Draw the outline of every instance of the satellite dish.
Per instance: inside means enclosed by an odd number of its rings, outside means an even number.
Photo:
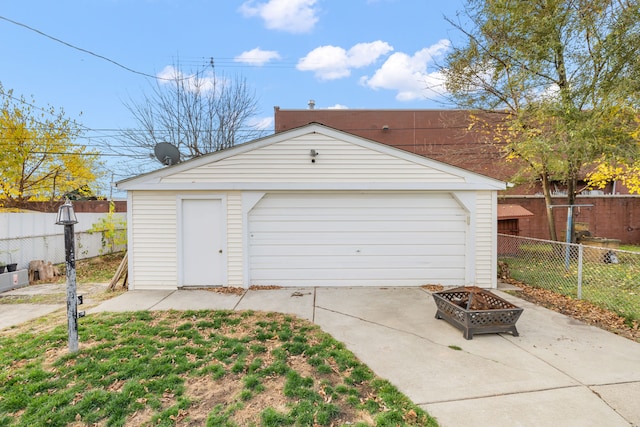
[[[179,163],[180,159],[180,154],[178,149],[173,145],[166,142],[162,142],[157,144],[154,148],[154,153],[157,159],[164,165],[168,166]]]

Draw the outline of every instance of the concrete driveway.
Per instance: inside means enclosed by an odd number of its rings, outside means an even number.
[[[503,334],[476,335],[472,340],[464,340],[461,332],[444,321],[434,319],[436,309],[431,293],[421,288],[288,288],[275,290],[250,290],[242,295],[224,294],[203,290],[158,291],[130,291],[87,310],[88,314],[104,311],[215,309],[276,311],[294,314],[312,321],[343,343],[380,376],[389,380],[413,401],[434,416],[443,427],[468,425],[493,427],[534,426],[640,426],[640,344],[500,292],[495,293],[525,309],[517,324],[520,337]]]
[[[103,303],[88,312],[111,311],[183,309],[248,309],[291,313],[312,321],[343,343],[380,376],[389,380],[417,404],[437,418],[442,427],[455,427],[468,425],[494,427],[533,426],[640,426],[640,344],[500,292],[495,293],[525,309],[517,324],[520,337],[503,334],[476,335],[472,340],[465,340],[459,330],[434,317],[436,310],[431,293],[421,288],[289,288],[276,290],[250,290],[243,295],[223,294],[202,290],[156,291],[132,291]]]

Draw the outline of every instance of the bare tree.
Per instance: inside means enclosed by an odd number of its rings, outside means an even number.
[[[123,131],[122,138],[131,151],[151,153],[156,145],[161,142],[168,142],[179,148],[181,160],[185,160],[228,148],[256,137],[260,134],[260,130],[251,128],[247,121],[257,113],[257,102],[245,79],[241,77],[230,79],[215,73],[212,61],[209,67],[194,73],[186,74],[180,71],[179,66],[166,67],[141,102],[129,101],[124,104],[132,114],[138,124],[138,129],[127,129]]]

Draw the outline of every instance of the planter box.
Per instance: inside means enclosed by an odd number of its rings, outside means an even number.
[[[519,335],[515,326],[516,322],[522,313],[523,309],[516,306],[486,290],[475,287],[460,287],[449,290],[434,293],[433,297],[437,307],[436,318],[445,320],[452,325],[462,330],[464,338],[468,340],[472,339],[474,334],[493,333],[511,333],[514,337]]]
[[[14,272],[6,272],[0,275],[0,292],[2,292],[27,286],[29,284],[28,275],[28,270],[24,269],[25,270],[18,270]]]

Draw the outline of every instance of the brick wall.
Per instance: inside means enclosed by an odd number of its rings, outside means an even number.
[[[624,244],[640,244],[640,196],[581,196],[577,198],[576,204],[593,205],[589,207],[574,207],[576,225],[588,230],[592,236],[619,240]],[[502,196],[497,203],[518,204],[533,213],[533,217],[520,219],[520,236],[544,239],[549,239],[550,237],[547,225],[544,200],[542,196]],[[558,236],[564,236],[567,222],[567,208],[554,208],[556,229]],[[567,204],[566,198],[558,197],[553,197],[553,203],[557,205]]]
[[[104,213],[109,212],[109,201],[105,200],[88,200],[84,201],[72,201],[75,212],[94,213]],[[40,212],[57,212],[60,205],[64,204],[64,200],[57,202],[27,202],[24,209]],[[127,203],[123,200],[118,201],[114,201],[116,212],[127,212]]]

